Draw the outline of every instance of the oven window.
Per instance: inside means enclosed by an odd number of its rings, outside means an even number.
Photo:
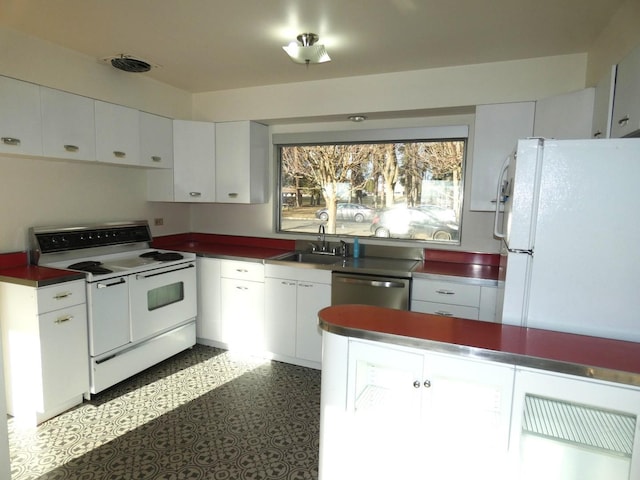
[[[169,305],[184,300],[184,282],[178,282],[171,284],[162,286],[148,291],[147,294],[147,302],[148,310],[152,311]]]

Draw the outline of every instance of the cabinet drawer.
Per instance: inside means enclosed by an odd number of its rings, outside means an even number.
[[[480,302],[480,286],[476,285],[459,284],[445,281],[427,280],[418,280],[413,281],[413,286],[412,299],[416,300],[440,303],[445,304],[478,307]]]
[[[56,310],[70,306],[80,304],[86,302],[85,280],[79,280],[77,281],[67,282],[37,289],[38,309],[40,313]]]
[[[419,301],[421,300],[413,300],[411,303],[411,311],[438,315],[452,317],[476,320],[479,320],[479,309],[474,307],[446,304],[442,303]]]
[[[221,276],[227,278],[241,279],[245,280],[260,281],[260,282],[264,281],[264,265],[261,263],[251,262],[235,261],[221,260]]]

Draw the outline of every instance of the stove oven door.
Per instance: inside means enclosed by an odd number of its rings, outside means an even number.
[[[132,337],[134,342],[146,339],[189,321],[195,319],[197,310],[196,295],[196,270],[194,262],[189,262],[131,275],[130,290]]]
[[[129,311],[129,300],[128,277],[124,276],[88,283],[89,325],[89,339],[90,353],[93,358],[101,355],[131,342]]]

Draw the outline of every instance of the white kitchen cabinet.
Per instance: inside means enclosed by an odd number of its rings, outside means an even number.
[[[40,87],[34,84],[0,76],[0,152],[3,153],[38,156],[42,156],[42,126],[40,100]]]
[[[82,402],[83,395],[89,393],[89,366],[85,280],[79,280],[39,288],[9,283],[0,283],[0,316],[2,323],[5,374],[8,413],[22,421],[39,423],[60,413]]]
[[[476,107],[475,123],[471,170],[471,196],[470,209],[477,211],[495,211],[496,193],[497,182],[503,162],[514,150],[518,139],[530,137],[533,132],[535,105],[534,101],[502,104],[480,105]]]
[[[591,139],[594,105],[595,88],[587,88],[578,91],[557,95],[536,101],[533,136],[537,137],[559,139]]]
[[[264,267],[263,263],[226,260],[221,260],[221,333],[222,341],[228,346],[229,350],[234,350],[257,354],[261,354],[265,351],[264,338],[264,300],[265,296],[264,273]]]
[[[511,431],[511,463],[515,468],[510,477],[525,480],[543,479],[550,480],[624,480],[640,478],[640,429],[637,422],[640,417],[640,388],[526,368],[517,368],[515,377]]]
[[[45,87],[40,87],[41,95],[43,151],[44,157],[71,159],[90,161],[96,161],[96,141],[94,100],[89,98]]]
[[[266,264],[265,269],[265,335],[266,349],[277,356],[283,356],[281,360],[312,367],[319,367],[322,360],[322,337],[318,322],[318,311],[331,304],[331,272],[326,270],[297,268]]]
[[[495,322],[495,304],[497,292],[497,287],[474,284],[463,282],[457,282],[453,279],[449,280],[440,280],[421,278],[414,278],[412,288],[411,311],[476,320]]]
[[[174,200],[180,202],[215,202],[216,175],[215,164],[216,135],[215,124],[208,122],[200,122],[180,120],[174,120],[173,127],[174,160],[173,177]]]
[[[252,121],[221,122],[215,124],[216,135],[215,154],[215,180],[216,202],[227,203],[263,203],[267,200],[269,147],[268,127]]]
[[[196,335],[199,341],[201,340],[213,342],[218,346],[217,344],[222,342],[221,323],[221,260],[215,258],[197,257],[196,261],[197,263],[198,311],[196,323]]]
[[[139,111],[131,108],[101,101],[95,100],[96,155],[98,161],[124,165],[140,165],[140,130]]]
[[[603,139],[610,138],[611,134],[612,117],[613,113],[613,107],[616,79],[617,65],[613,65],[611,69],[599,82],[595,89],[593,118],[592,123],[592,138]]]
[[[144,112],[139,112],[140,146],[140,162],[143,166],[168,169],[173,167],[173,123],[172,119]]]
[[[320,479],[371,478],[431,478],[448,479],[473,478],[489,479],[502,478],[500,468],[507,456],[514,370],[513,366],[358,339],[348,339],[347,379],[339,378],[343,373],[337,368],[334,386],[326,380],[333,372],[325,370],[332,364],[323,367],[323,381],[322,426]],[[346,382],[346,398],[343,403],[332,397],[331,390],[340,391],[342,381]]]
[[[10,456],[9,447],[6,402],[3,359],[3,352],[2,343],[0,340],[0,478],[11,479]]]
[[[628,136],[638,136],[640,128],[640,96],[638,93],[638,87],[640,84],[640,46],[634,49],[624,58],[619,63],[617,69],[612,121],[611,134],[612,138],[618,138]]]

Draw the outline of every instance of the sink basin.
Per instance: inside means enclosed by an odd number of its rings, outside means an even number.
[[[303,263],[327,265],[332,265],[342,261],[342,257],[334,255],[329,255],[313,253],[293,252],[273,258],[273,260],[288,262]]]

